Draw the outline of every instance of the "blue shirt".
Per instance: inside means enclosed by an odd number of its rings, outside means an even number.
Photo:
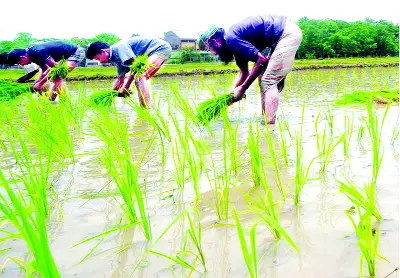
[[[258,56],[258,52],[262,52],[267,47],[271,48],[279,39],[283,33],[286,19],[284,16],[269,15],[265,14],[266,15],[261,15],[248,17],[241,21],[231,26],[227,31],[225,35],[225,38],[228,50],[232,52],[235,57],[236,62],[239,67],[247,65],[248,61],[256,62]]]
[[[38,65],[44,70],[46,69],[45,66],[50,59],[52,58],[57,62],[63,59],[67,59],[77,51],[78,46],[66,42],[60,41],[53,41],[37,44],[32,46],[27,49],[29,58],[32,63],[36,63]]]
[[[150,56],[155,53],[161,51],[171,51],[171,47],[169,43],[161,39],[157,38],[149,38],[138,36],[136,36],[125,40],[122,40],[114,44],[110,48],[110,58],[111,63],[117,67],[117,76],[121,77],[130,71],[129,65],[132,64],[130,60],[142,55],[146,54]]]

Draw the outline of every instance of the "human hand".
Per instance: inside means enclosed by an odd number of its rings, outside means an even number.
[[[240,86],[237,87],[231,92],[234,96],[233,101],[235,102],[240,101],[244,96],[244,98],[246,97],[245,93],[246,89],[244,87]]]
[[[118,97],[126,97],[130,95],[131,93],[131,91],[130,90],[123,87],[118,90],[119,91],[118,93]]]

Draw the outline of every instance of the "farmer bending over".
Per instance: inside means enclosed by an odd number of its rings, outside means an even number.
[[[8,54],[8,64],[17,64],[24,66],[33,63],[38,64],[42,71],[40,75],[33,87],[36,91],[41,92],[45,91],[49,73],[51,68],[57,65],[57,63],[63,59],[66,59],[69,68],[68,71],[72,71],[85,57],[85,52],[83,48],[63,41],[53,41],[49,42],[36,44],[26,49],[15,49]],[[51,90],[51,94],[50,99],[54,101],[59,93],[60,93],[63,85],[63,79],[53,79],[54,84]]]
[[[88,47],[86,55],[87,59],[94,59],[102,63],[111,63],[117,67],[117,79],[112,90],[119,90],[119,96],[125,97],[130,94],[129,91],[131,84],[134,80],[138,93],[138,98],[141,106],[146,107],[150,104],[149,80],[161,67],[169,58],[172,50],[170,44],[162,39],[154,38],[149,38],[137,36],[124,40],[122,40],[110,46],[109,44],[99,41],[91,43]],[[151,65],[147,71],[141,76],[134,77],[130,72],[130,68],[136,57],[143,55],[148,55],[148,63]],[[127,74],[127,80],[124,79]]]
[[[271,15],[266,14],[249,17],[233,25],[226,31],[222,28],[212,26],[206,31],[199,36],[198,43],[200,49],[208,50],[214,55],[218,55],[221,60],[226,64],[235,59],[240,71],[238,80],[233,91],[235,101],[242,99],[246,91],[258,76],[261,90],[261,98],[262,114],[266,116],[268,124],[274,124],[276,120],[276,115],[278,107],[279,93],[283,90],[285,78],[292,68],[296,52],[302,40],[302,32],[297,25],[283,16]],[[248,61],[256,62],[253,67],[249,72]]]

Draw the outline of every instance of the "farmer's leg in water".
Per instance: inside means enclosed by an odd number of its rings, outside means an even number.
[[[151,99],[150,92],[150,78],[156,74],[161,67],[166,61],[167,60],[169,55],[161,55],[155,54],[148,57],[148,62],[152,66],[144,73],[142,77],[138,78],[135,79],[135,85],[137,89],[138,93],[138,97],[140,105],[144,107],[148,107],[150,104]]]
[[[260,86],[261,90],[262,110],[263,115],[265,114],[268,124],[274,124],[276,120],[276,114],[278,109],[279,99],[279,92],[283,91],[284,84],[284,80],[289,72],[291,71],[296,53],[302,39],[302,33],[299,27],[289,20],[286,23],[285,29],[272,54],[267,68],[261,79]]]

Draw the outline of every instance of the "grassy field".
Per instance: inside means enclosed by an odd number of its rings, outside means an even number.
[[[320,60],[316,59],[304,60],[296,60],[294,64],[295,69],[313,67],[321,67],[346,66],[363,64],[368,66],[371,65],[377,65],[397,63],[399,62],[399,57],[378,57],[376,58],[348,58],[326,59]],[[167,64],[159,71],[158,75],[167,74],[174,74],[178,73],[185,74],[208,71],[239,70],[234,62],[224,66],[222,63],[187,63],[185,64]],[[68,75],[67,80],[70,79],[100,78],[111,78],[115,76],[116,72],[116,68],[112,66],[108,67],[97,67],[77,68]],[[18,70],[0,70],[0,79],[16,79],[24,75],[24,71],[22,69]]]

